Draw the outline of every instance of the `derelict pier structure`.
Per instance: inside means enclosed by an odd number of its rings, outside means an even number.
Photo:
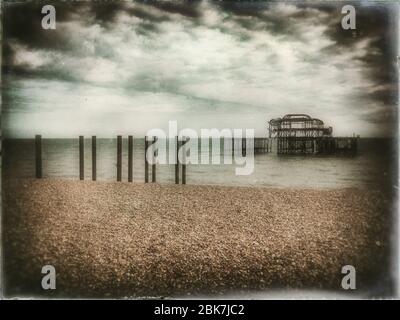
[[[288,114],[280,118],[273,119],[268,122],[269,128],[268,128],[270,140],[276,140],[276,148],[278,154],[323,154],[346,153],[355,154],[357,151],[357,137],[345,138],[332,136],[332,127],[325,126],[323,121],[305,114]]]

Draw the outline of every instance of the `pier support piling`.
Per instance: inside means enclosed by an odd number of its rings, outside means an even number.
[[[79,136],[79,178],[80,180],[84,180],[84,138],[83,136]]]
[[[133,180],[133,137],[134,136],[130,135],[128,137],[128,182],[132,182]]]
[[[35,172],[36,178],[42,178],[42,142],[41,135],[36,135],[35,138],[35,156],[36,168]]]
[[[117,138],[117,181],[121,181],[122,179],[122,136],[118,135]]]
[[[97,175],[96,173],[97,169],[96,152],[96,136],[92,136],[92,180],[95,181],[97,180]]]
[[[178,156],[179,150],[179,140],[177,135],[175,138],[176,145],[175,148],[175,161],[176,159],[175,166],[175,184],[179,184],[179,154]]]
[[[148,143],[147,136],[145,136],[145,140],[144,141],[145,145],[144,152],[145,168],[145,183],[148,183],[148,170],[149,172],[148,164],[147,155]]]
[[[189,140],[189,138],[185,137],[183,138],[183,142],[182,149],[183,147],[182,154],[183,162],[182,165],[182,184],[186,184],[186,175],[187,171],[186,158],[187,148],[186,150],[186,145]]]
[[[152,183],[155,183],[156,181],[156,163],[157,151],[154,150],[154,144],[156,143],[157,139],[157,137],[153,137],[152,143],[153,147],[152,162]]]
[[[246,155],[246,138],[242,138],[242,156],[245,157]]]

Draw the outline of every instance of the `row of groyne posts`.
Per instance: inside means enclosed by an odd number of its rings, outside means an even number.
[[[183,137],[181,141],[176,135],[175,140],[176,144],[175,159],[175,183],[180,184],[180,170],[181,172],[181,183],[186,185],[187,171],[186,157],[188,151],[185,146],[189,140],[189,137]],[[43,178],[42,149],[42,135],[35,135],[35,174],[36,178]],[[144,171],[144,179],[145,183],[149,182],[150,165],[147,156],[148,148],[159,139],[156,137],[150,137],[145,136],[144,155],[145,166]],[[97,159],[96,136],[91,136],[92,181],[97,181]],[[133,182],[133,135],[128,135],[128,182]],[[122,135],[117,135],[117,181],[122,181]],[[84,136],[79,136],[79,179],[84,181]],[[260,143],[256,146],[255,151],[259,153],[265,152],[269,152],[270,150],[266,139],[259,139]],[[151,182],[156,182],[156,161],[152,161],[151,168]],[[242,138],[241,148],[242,150],[242,155],[246,156],[246,138]],[[179,160],[178,153],[180,148],[184,148],[181,151],[183,157],[181,164]],[[234,151],[234,140],[232,137],[232,156]],[[153,157],[157,157],[158,150],[154,150]]]
[[[180,167],[181,169],[181,183],[186,185],[186,162],[184,161],[180,163],[178,155],[179,148],[183,147],[182,153],[185,158],[187,151],[184,145],[189,141],[189,137],[183,137],[183,140],[179,140],[176,135],[176,152],[175,175],[175,183],[180,184]],[[156,182],[156,162],[153,160],[151,166],[147,158],[147,149],[159,139],[156,137],[152,137],[149,141],[149,137],[145,136],[144,158],[145,164],[144,172],[145,178],[145,183],[149,182],[150,165],[151,167],[151,182]],[[36,178],[43,178],[42,143],[42,139],[41,135],[35,135],[35,174]],[[96,136],[91,136],[92,178],[93,182],[97,180],[97,149]],[[128,139],[128,182],[133,182],[133,136],[129,134]],[[117,135],[117,181],[122,181],[122,135]],[[79,136],[79,179],[84,181],[84,136]],[[157,150],[155,150],[152,156],[157,157]]]

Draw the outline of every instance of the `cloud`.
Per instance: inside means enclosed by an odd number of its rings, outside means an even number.
[[[340,7],[330,5],[284,4],[221,2],[120,2],[106,3],[81,2],[75,7],[66,2],[57,6],[57,30],[41,30],[40,25],[41,17],[39,4],[6,5],[4,9],[3,79],[4,93],[3,103],[5,134],[13,136],[45,131],[49,135],[72,135],[78,130],[78,122],[66,113],[91,122],[91,127],[102,130],[107,122],[109,134],[135,127],[142,132],[154,125],[170,119],[181,119],[183,126],[249,126],[255,128],[259,136],[265,134],[267,120],[288,113],[306,113],[324,120],[335,128],[338,135],[347,135],[356,132],[365,135],[387,135],[396,120],[397,82],[395,40],[393,13],[384,8],[357,7],[357,31],[342,30],[340,24]],[[41,126],[40,115],[58,124],[50,129]],[[30,121],[30,131],[22,130],[26,125],[25,121]]]

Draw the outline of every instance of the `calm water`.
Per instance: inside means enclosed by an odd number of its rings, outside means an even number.
[[[387,139],[359,139],[359,153],[355,157],[345,156],[279,156],[274,152],[266,154],[255,155],[253,174],[248,176],[235,176],[235,165],[187,165],[187,184],[210,184],[244,186],[303,187],[320,188],[343,187],[389,186],[396,182],[394,168],[396,163],[394,143]],[[79,179],[78,146],[78,139],[43,139],[43,176],[48,177],[61,177],[71,179]],[[4,178],[33,177],[35,172],[34,155],[34,140],[22,139],[12,139],[3,141],[3,156],[2,169]],[[116,152],[117,148],[116,139],[103,139],[97,138],[97,180],[116,180]],[[144,181],[144,139],[134,139],[134,181]],[[157,182],[164,183],[174,183],[174,165],[157,165]],[[85,144],[85,179],[91,180],[91,139],[86,139]],[[127,182],[127,139],[123,139],[123,180]]]

